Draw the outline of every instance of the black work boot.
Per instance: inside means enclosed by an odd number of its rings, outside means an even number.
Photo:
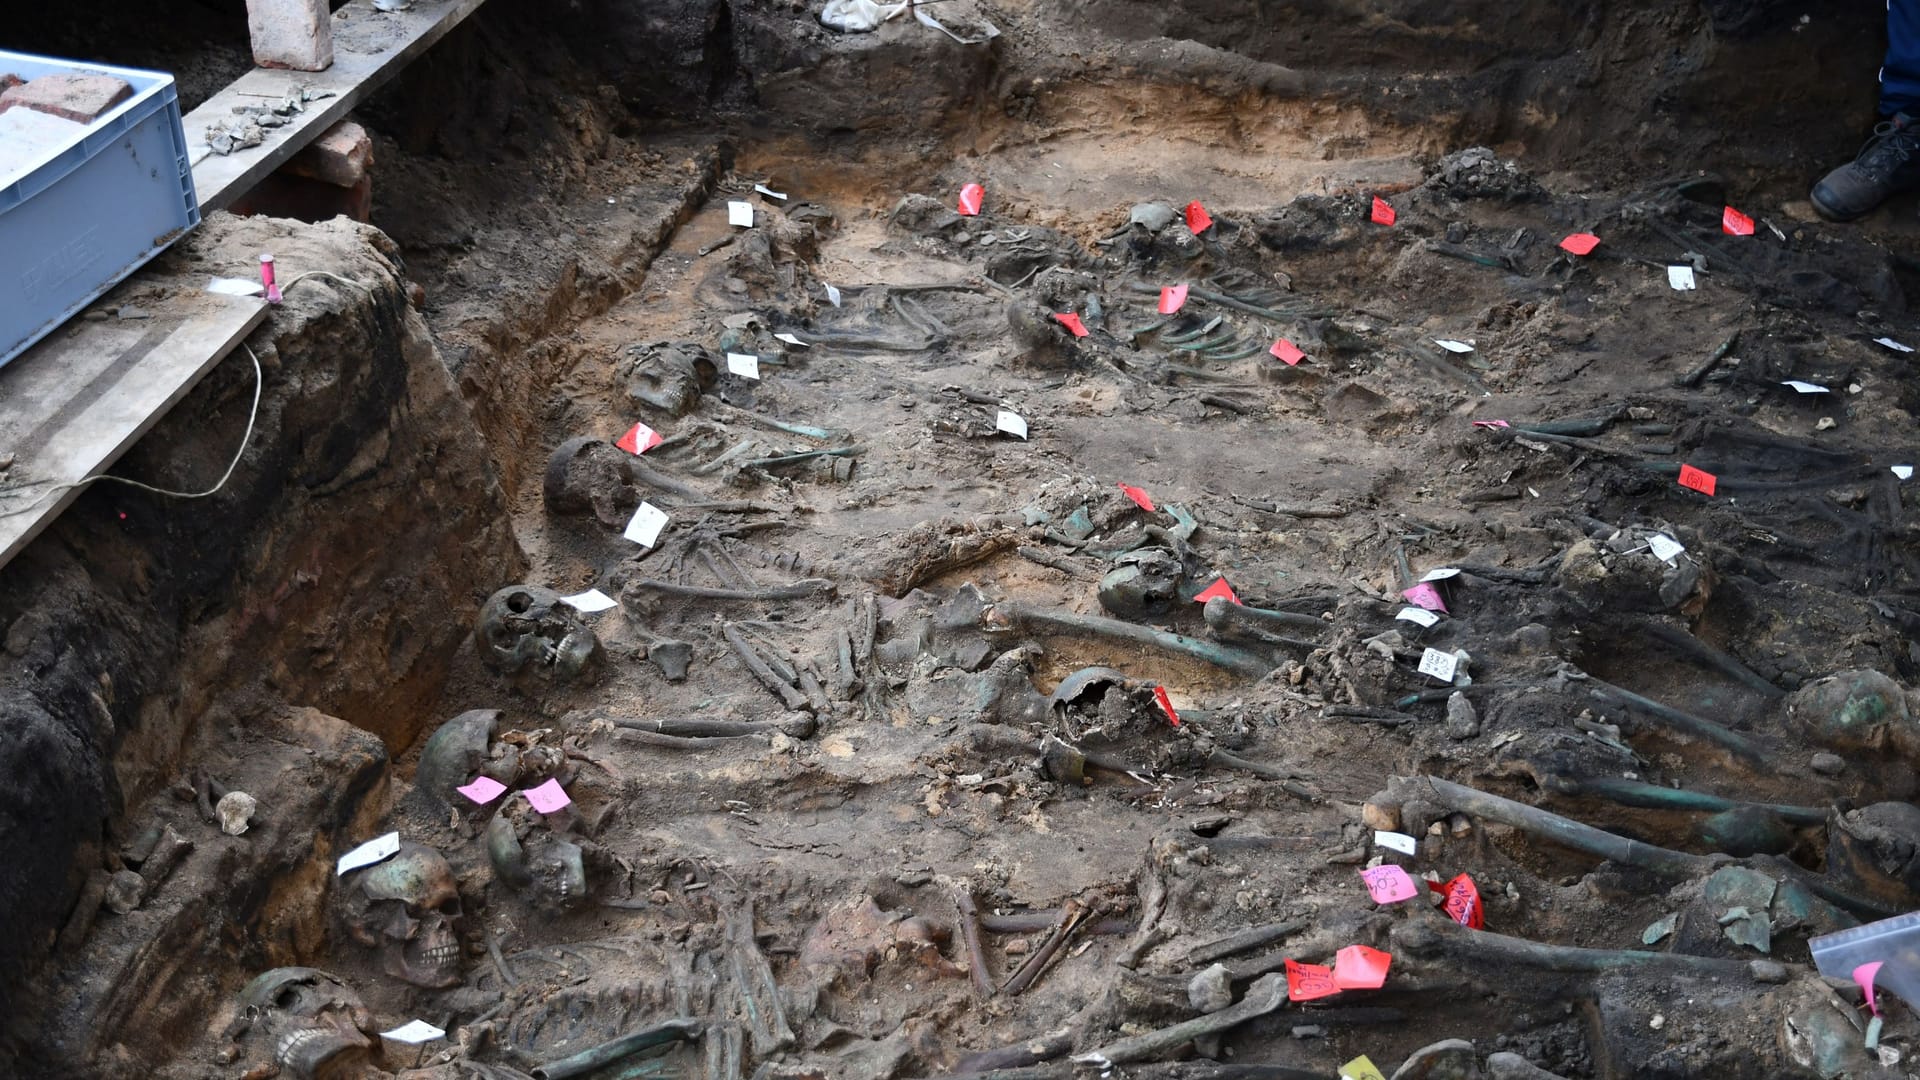
[[[1920,186],[1920,119],[1899,112],[1891,119],[1880,123],[1855,160],[1832,171],[1815,185],[1810,196],[1813,205],[1822,216],[1835,221],[1853,220],[1872,211],[1893,194]]]

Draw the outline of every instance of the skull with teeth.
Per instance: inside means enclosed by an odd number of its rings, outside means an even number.
[[[492,594],[481,610],[475,639],[482,659],[496,669],[515,675],[530,669],[564,680],[574,679],[595,666],[604,653],[598,638],[556,591],[533,585],[512,585]]]
[[[488,824],[486,839],[489,858],[497,877],[533,905],[550,910],[563,910],[577,906],[588,897],[582,847],[559,836],[543,822],[531,821],[515,807],[498,813]]]
[[[403,841],[396,856],[355,872],[342,891],[344,927],[355,942],[378,951],[385,974],[415,986],[444,989],[461,981],[461,946],[458,931],[465,915],[456,879],[447,861],[434,849]]]
[[[324,971],[302,967],[286,967],[270,970],[251,981],[240,993],[241,1014],[232,1033],[271,1058],[282,1074],[300,1080],[346,1080],[385,1074],[373,1072],[379,1046],[372,1017],[357,994],[341,980]]]

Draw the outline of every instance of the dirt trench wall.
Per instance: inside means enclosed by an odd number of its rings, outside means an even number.
[[[200,279],[264,250],[276,251],[285,279],[317,267],[369,285],[368,293],[318,278],[299,283],[250,340],[265,367],[265,388],[249,450],[223,491],[203,501],[169,500],[116,485],[96,485],[0,574],[0,840],[0,1012],[16,1016],[15,1040],[31,1014],[13,997],[24,970],[46,958],[87,872],[104,864],[127,838],[122,811],[186,779],[181,770],[205,736],[287,706],[313,706],[379,736],[391,751],[434,720],[427,710],[483,596],[524,567],[485,453],[419,316],[410,310],[385,237],[343,220],[317,227],[217,215],[159,265]],[[204,487],[224,469],[245,429],[255,376],[243,350],[236,350],[121,461],[115,473],[178,490]],[[274,793],[261,791],[262,812],[273,813]]]

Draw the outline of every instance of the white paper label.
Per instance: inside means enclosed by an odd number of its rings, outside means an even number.
[[[1028,426],[1024,418],[1013,412],[1001,409],[997,414],[996,421],[996,430],[1015,435],[1024,440],[1028,438]]]
[[[753,190],[767,197],[781,200],[785,200],[789,197],[784,193],[775,192],[763,184],[755,184]]]
[[[1904,353],[1913,353],[1914,349],[1890,338],[1886,337],[1876,338],[1874,342],[1894,351]]]
[[[727,365],[729,373],[756,380],[760,378],[759,367],[759,357],[755,354],[727,353]]]
[[[828,298],[832,305],[837,308],[842,307],[842,295],[839,289],[835,286],[831,284],[825,284],[825,290]]]
[[[1423,583],[1430,582],[1451,578],[1459,575],[1461,571],[1456,568],[1438,568],[1429,572],[1419,580]]]
[[[1474,345],[1465,342],[1449,339],[1434,339],[1435,343],[1450,352],[1457,353],[1465,353],[1474,351]]]
[[[1649,545],[1652,552],[1656,557],[1671,564],[1677,556],[1685,551],[1684,546],[1672,538],[1662,534],[1656,533],[1649,537]]]
[[[1375,843],[1380,846],[1409,855],[1417,854],[1417,841],[1413,836],[1396,832],[1376,830],[1374,834]]]
[[[416,1019],[390,1031],[382,1032],[383,1037],[410,1044],[417,1044],[446,1037],[446,1032],[424,1021]]]
[[[730,226],[747,227],[752,227],[754,223],[753,207],[751,203],[744,201],[728,201],[728,218]]]
[[[236,278],[214,277],[210,281],[206,291],[227,295],[246,296],[256,296],[264,293],[264,287],[260,282]]]
[[[1424,627],[1431,627],[1439,621],[1438,613],[1417,607],[1409,606],[1401,609],[1396,616],[1396,620],[1402,620],[1416,623]]]
[[[644,500],[637,509],[623,532],[624,538],[647,547],[653,546],[670,518],[667,513]]]
[[[400,839],[397,830],[360,845],[341,856],[338,861],[337,877],[359,868],[375,864],[389,858],[399,851]]]
[[[775,335],[776,339],[793,346],[802,347],[810,347],[808,343],[789,333],[782,332]]]
[[[616,606],[616,601],[596,588],[582,593],[561,598],[563,602],[583,613],[590,614],[604,611]]]
[[[1671,266],[1667,267],[1669,283],[1672,289],[1682,291],[1696,290],[1697,286],[1693,268],[1689,266]]]
[[[1429,647],[1425,649],[1418,667],[1419,672],[1449,683],[1453,681],[1458,658],[1452,653]]]
[[[1783,384],[1802,394],[1822,394],[1831,392],[1827,387],[1796,380],[1787,380]]]
[[[1902,481],[1910,479],[1914,473],[1914,467],[1910,465],[1893,465],[1890,469],[1896,477]]]

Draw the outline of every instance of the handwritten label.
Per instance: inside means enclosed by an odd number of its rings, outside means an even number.
[[[831,284],[825,284],[824,287],[826,294],[831,304],[836,308],[842,307],[842,293],[837,287]]]
[[[1418,667],[1419,672],[1448,683],[1453,682],[1457,665],[1457,658],[1455,654],[1428,647],[1424,651]]]
[[[644,501],[639,506],[623,531],[623,537],[645,547],[653,547],[669,519],[668,513]]]
[[[1417,851],[1417,840],[1411,835],[1390,831],[1376,830],[1374,834],[1375,844],[1408,855],[1415,855]]]
[[[1372,200],[1370,218],[1374,223],[1384,226],[1393,226],[1397,219],[1397,214],[1393,207],[1376,195]]]
[[[572,800],[562,787],[557,778],[551,778],[539,786],[521,791],[535,810],[544,813],[554,813],[571,804]]]
[[[1172,726],[1180,727],[1180,719],[1164,686],[1155,685],[1153,692],[1156,702],[1168,718]]]
[[[1353,945],[1338,950],[1333,968],[1335,985],[1341,989],[1377,989],[1383,986],[1392,961],[1391,954],[1362,945]]]
[[[1340,993],[1340,988],[1335,982],[1333,969],[1324,966],[1299,963],[1289,958],[1284,961],[1289,1000],[1299,1002],[1328,997]]]
[[[1576,233],[1567,236],[1560,242],[1559,246],[1570,253],[1579,256],[1585,256],[1591,253],[1600,243],[1600,238],[1595,235],[1587,233]]]
[[[1221,597],[1238,606],[1241,602],[1224,577],[1219,577],[1208,588],[1195,595],[1195,601],[1202,604],[1217,597]]]
[[[759,369],[759,358],[757,354],[727,353],[726,360],[729,373],[749,379],[758,380],[760,376]]]
[[[1691,466],[1683,464],[1680,469],[1677,481],[1679,485],[1702,493],[1709,496],[1714,495],[1717,485],[1716,476]]]
[[[1915,349],[1888,337],[1875,338],[1875,343],[1879,344],[1893,351],[1904,353],[1913,353]]]
[[[1436,612],[1422,608],[1409,606],[1401,609],[1396,616],[1396,620],[1413,622],[1423,627],[1432,627],[1439,621],[1440,617]]]
[[[996,430],[1014,435],[1024,440],[1028,438],[1028,424],[1019,414],[1005,410],[999,410],[996,417]]]
[[[607,610],[615,606],[617,602],[611,597],[597,589],[590,589],[581,593],[561,598],[563,602],[585,614],[592,614]]]
[[[1692,291],[1697,289],[1697,283],[1693,267],[1686,265],[1669,265],[1667,269],[1670,287],[1677,291]]]
[[[417,1044],[444,1038],[445,1031],[426,1022],[416,1019],[394,1029],[382,1033],[382,1037],[409,1044]]]
[[[457,787],[455,790],[476,804],[485,805],[496,799],[507,790],[507,786],[488,776],[482,775],[465,785]]]
[[[1089,332],[1084,326],[1079,316],[1074,313],[1055,313],[1053,317],[1062,325],[1076,338],[1083,338],[1088,336]]]
[[[1873,961],[1857,966],[1852,973],[1852,977],[1863,989],[1867,1005],[1874,1016],[1880,1016],[1874,984],[1877,973],[1884,965],[1884,961]]]
[[[636,423],[614,443],[618,448],[635,455],[642,455],[646,450],[659,446],[665,439],[645,423]]]
[[[811,348],[810,343],[806,342],[790,332],[781,332],[775,334],[775,339],[782,342],[796,347],[805,348]]]
[[[1283,338],[1276,341],[1269,351],[1274,356],[1290,366],[1295,366],[1306,358],[1306,354],[1290,341]]]
[[[1911,465],[1894,465],[1889,468],[1897,478],[1903,481],[1910,479],[1914,473],[1914,467]]]
[[[1150,512],[1155,511],[1155,506],[1147,492],[1141,488],[1120,483],[1119,487],[1128,499],[1144,510]]]
[[[1213,225],[1214,221],[1198,200],[1189,203],[1185,209],[1185,218],[1188,230],[1197,236]]]
[[[1339,1073],[1341,1080],[1387,1080],[1382,1073],[1367,1056],[1363,1055],[1340,1066]]]
[[[1443,909],[1449,917],[1468,928],[1478,930],[1484,928],[1484,913],[1478,890],[1469,875],[1460,874],[1444,884],[1427,882],[1430,889],[1443,895]]]
[[[1423,582],[1403,591],[1403,598],[1415,606],[1427,610],[1450,614],[1436,587],[1431,582]]]
[[[1754,235],[1755,225],[1752,218],[1730,206],[1725,206],[1723,210],[1722,223],[1723,231],[1729,235],[1740,236]]]
[[[398,852],[401,843],[397,830],[359,845],[340,857],[337,864],[337,877],[350,871],[375,864],[389,858]]]
[[[1828,387],[1797,380],[1787,380],[1782,383],[1802,394],[1825,394],[1830,392]]]
[[[788,194],[773,191],[765,185],[756,183],[753,190],[767,197],[784,201],[788,198]]]
[[[1656,533],[1649,537],[1648,542],[1652,553],[1658,558],[1671,564],[1677,556],[1685,551],[1684,546],[1675,540],[1663,534]]]
[[[754,223],[754,211],[751,203],[744,201],[728,201],[728,217],[730,226],[741,227],[752,227]]]
[[[1413,880],[1402,867],[1389,864],[1379,866],[1359,871],[1370,896],[1375,903],[1384,904],[1402,902],[1420,894]]]
[[[976,216],[981,212],[984,196],[984,189],[979,183],[969,183],[962,188],[959,194],[957,207],[958,213],[964,216]]]
[[[1433,341],[1451,353],[1462,354],[1474,351],[1474,346],[1469,343],[1451,339],[1437,339]]]
[[[1177,313],[1183,306],[1189,294],[1189,286],[1185,284],[1175,286],[1163,287],[1160,293],[1158,308],[1160,314],[1171,315]]]

